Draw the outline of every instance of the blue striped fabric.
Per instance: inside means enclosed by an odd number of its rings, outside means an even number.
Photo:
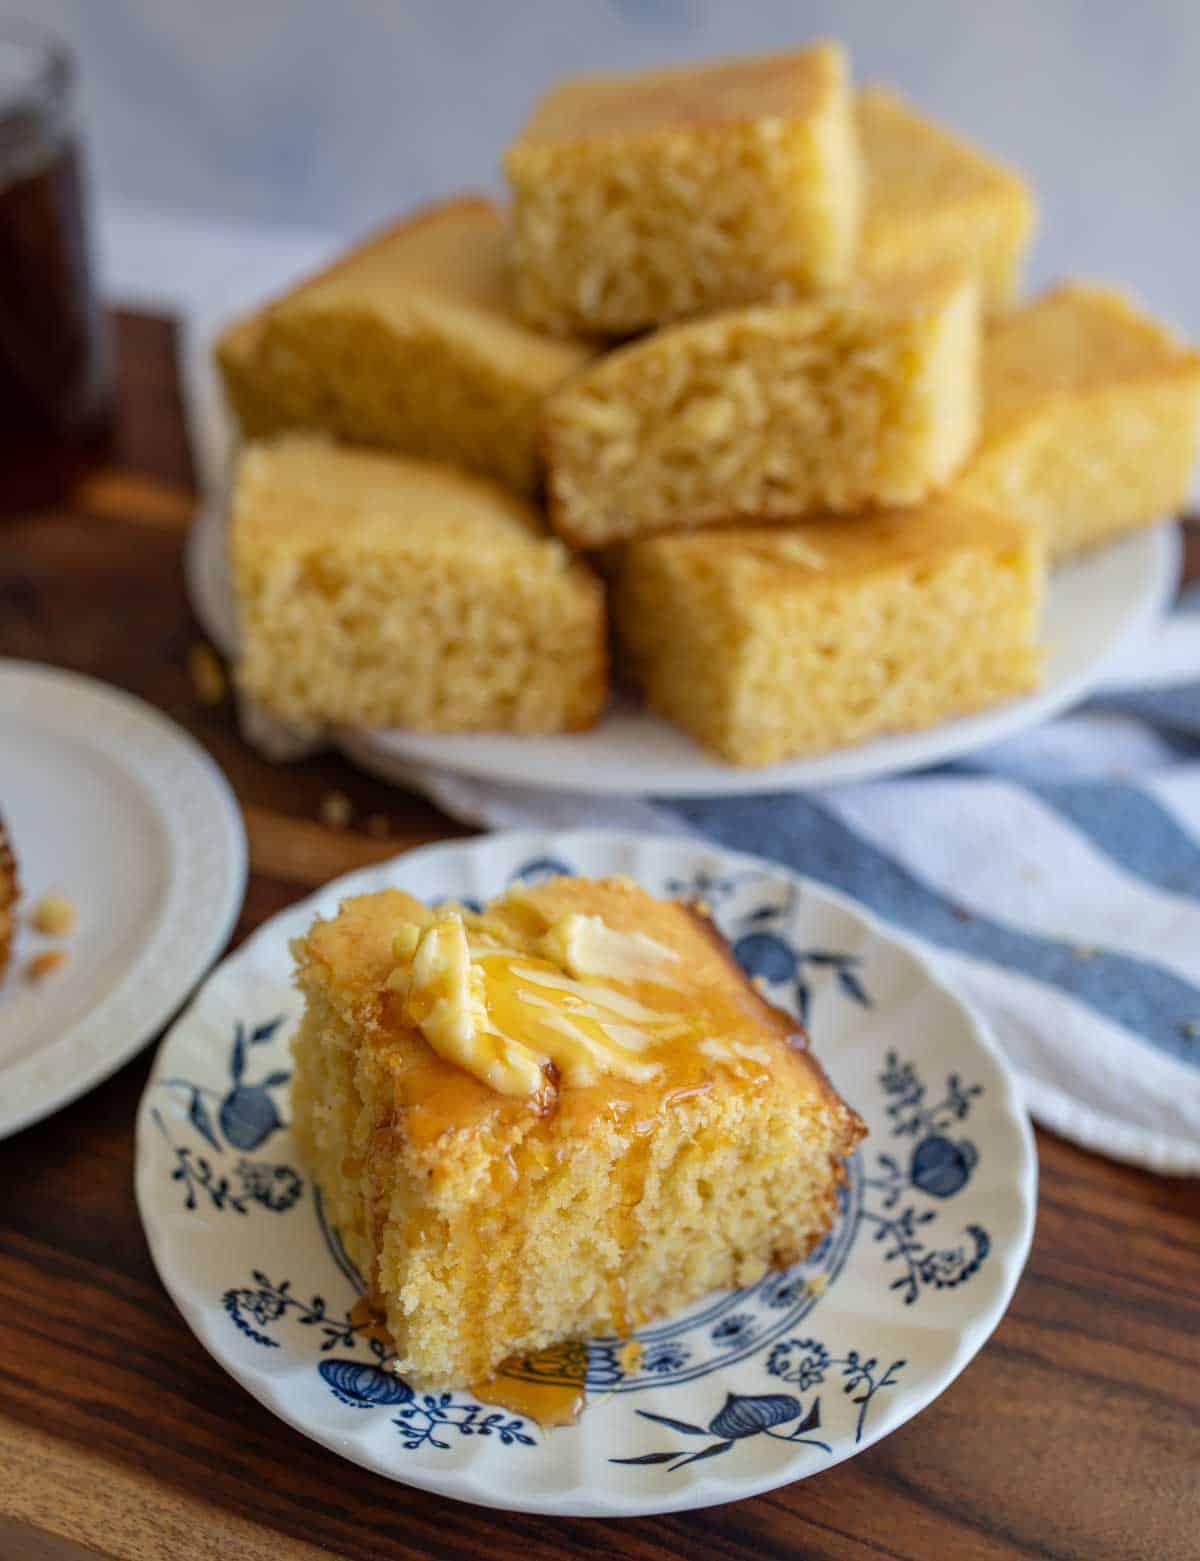
[[[725,846],[769,857],[848,894],[888,921],[935,945],[1026,974],[1073,997],[1180,1060],[1200,1066],[1200,1029],[1192,1036],[1188,1020],[1200,1014],[1200,986],[1184,981],[1163,967],[1068,937],[1055,940],[1036,936],[957,903],[930,888],[920,877],[850,830],[828,809],[802,795],[767,796],[729,799],[676,800],[671,806],[692,826]],[[1200,898],[1200,871],[1192,861],[1190,891]],[[1133,788],[1112,787],[1127,803]]]
[[[1136,784],[1107,781],[1026,783],[1039,796],[1126,870],[1168,893],[1200,898],[1200,844],[1151,796]]]

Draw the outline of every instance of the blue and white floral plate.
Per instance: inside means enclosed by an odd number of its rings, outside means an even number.
[[[218,968],[163,1043],[139,1112],[136,1192],[151,1249],[163,1282],[200,1340],[241,1384],[288,1423],[331,1449],[392,1479],[485,1506],[568,1515],[635,1515],[699,1507],[752,1495],[828,1468],[885,1436],[935,1399],[980,1349],[1004,1313],[1028,1252],[1034,1221],[1036,1166],[1032,1137],[1007,1069],[977,1020],[908,947],[844,898],[762,861],[689,841],[595,833],[518,833],[430,847],[345,878],[275,918]],[[640,1332],[640,1364],[610,1338],[588,1344],[588,1406],[575,1426],[546,1431],[521,1416],[477,1402],[467,1391],[426,1395],[383,1367],[383,1349],[355,1318],[361,1283],[333,1233],[288,1129],[289,1036],[300,1007],[289,981],[288,941],[347,895],[398,884],[426,900],[487,898],[512,881],[561,872],[631,875],[654,893],[705,897],[746,969],[766,982],[772,998],[806,1016],[822,1063],[871,1130],[850,1166],[840,1219],[808,1261],[739,1292],[719,1294]]]

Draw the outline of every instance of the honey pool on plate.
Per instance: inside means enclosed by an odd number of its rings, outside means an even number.
[[[588,1359],[586,1344],[555,1345],[526,1356],[515,1356],[502,1363],[494,1375],[470,1387],[471,1393],[484,1404],[495,1405],[533,1420],[544,1429],[575,1423],[585,1406]],[[361,1336],[379,1344],[391,1356],[395,1351],[384,1315],[364,1295],[350,1311],[350,1321]],[[631,1338],[622,1352],[622,1366],[627,1370],[637,1369],[641,1346]]]

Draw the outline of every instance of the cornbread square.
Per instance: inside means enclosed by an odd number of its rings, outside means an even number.
[[[10,957],[13,937],[15,932],[16,908],[19,892],[16,858],[2,817],[0,817],[0,980],[4,976]]]
[[[880,733],[922,728],[1026,691],[1037,683],[1041,663],[1036,641],[1044,564],[1040,538],[1019,522],[952,497],[943,497],[908,511],[881,511],[849,519],[816,519],[796,526],[661,537],[640,541],[624,548],[614,589],[614,611],[622,649],[651,706],[734,765],[757,766],[852,744]]]
[[[502,481],[522,495],[532,495],[539,481],[536,434],[543,396],[587,359],[591,350],[580,343],[549,339],[520,320],[511,297],[504,217],[486,198],[462,197],[427,208],[382,232],[270,305],[228,327],[215,349],[229,400],[247,439],[293,429],[320,430],[356,443],[458,464]]]
[[[351,899],[292,946],[306,1011],[293,1041],[293,1122],[326,1205],[386,1322],[402,1371],[421,1385],[477,1384],[509,1356],[567,1340],[628,1330],[721,1286],[747,1283],[804,1255],[831,1227],[846,1156],[866,1130],[824,1077],[796,1020],[760,997],[709,920],[688,905],[656,900],[628,879],[558,879],[512,890],[477,913],[462,907],[429,908],[397,889]]]
[[[663,330],[604,357],[557,392],[547,404],[544,430],[551,522],[558,532],[579,547],[595,547],[667,529],[791,517],[815,510],[852,510],[870,502],[913,503],[949,480],[972,448],[978,425],[979,324],[977,284],[964,274],[949,272],[909,278],[880,289],[856,288],[787,305],[732,311]]]
[[[621,336],[709,309],[785,296],[793,290],[841,284],[850,276],[859,226],[861,172],[844,54],[829,43],[792,53],[733,59],[628,76],[592,76],[563,81],[543,98],[503,161],[513,196],[514,252],[518,302],[529,320],[552,331]]]
[[[1191,488],[1200,415],[1200,356],[1147,316],[1122,292],[1096,285],[1069,283],[1057,286],[995,327],[986,339],[983,357],[983,423],[979,448],[955,485],[966,497],[999,507],[1043,530],[1051,563],[1180,510]]]
[[[596,576],[545,533],[535,510],[499,486],[450,467],[342,447],[311,435],[289,435],[245,449],[236,474],[230,549],[241,642],[236,674],[241,691],[301,730],[330,723],[450,732],[481,730],[545,733],[584,728],[596,719],[605,700],[607,679],[603,589]]]
[[[988,315],[1004,314],[1013,303],[1036,216],[1034,200],[1026,183],[1013,171],[923,115],[892,90],[877,85],[859,91],[854,109],[864,162],[866,195],[857,271],[865,277],[881,281],[938,264],[957,264],[979,279],[983,311]]]

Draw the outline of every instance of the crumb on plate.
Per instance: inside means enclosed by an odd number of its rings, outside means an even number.
[[[31,958],[26,967],[26,978],[33,983],[39,983],[58,969],[66,962],[67,956],[65,951],[61,949],[45,950]]]
[[[30,912],[30,924],[35,931],[47,936],[60,937],[67,935],[74,926],[77,912],[74,902],[63,894],[50,893],[41,897]]]
[[[211,646],[204,642],[197,642],[190,647],[187,660],[188,672],[196,695],[202,704],[212,707],[219,705],[225,698],[227,690],[227,678],[221,661]]]

